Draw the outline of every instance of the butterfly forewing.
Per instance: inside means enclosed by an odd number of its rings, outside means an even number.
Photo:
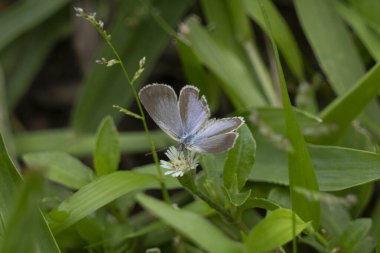
[[[184,133],[184,135],[189,135],[193,134],[198,131],[203,124],[209,119],[210,113],[208,105],[205,97],[203,96],[199,99],[199,91],[196,87],[188,85],[181,89],[179,97],[179,107]]]
[[[140,90],[139,95],[141,102],[150,116],[160,128],[175,140],[179,140],[183,134],[182,122],[179,110],[177,98],[176,94],[172,87],[162,84],[152,84],[144,87]]]

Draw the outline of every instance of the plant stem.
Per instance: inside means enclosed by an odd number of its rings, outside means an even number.
[[[207,196],[200,191],[198,189],[195,184],[195,171],[192,171],[182,176],[178,178],[178,179],[182,186],[183,186],[196,196],[205,201],[208,205],[214,209],[221,215],[229,222],[235,224],[244,234],[248,235],[250,231],[249,230],[245,225],[238,220],[233,217],[232,216],[229,212],[215,203]]]
[[[132,90],[134,96],[137,103],[141,118],[143,124],[144,130],[148,139],[152,154],[157,171],[159,180],[160,182],[161,190],[164,201],[168,203],[169,204],[171,203],[169,195],[168,190],[164,181],[164,178],[162,170],[160,166],[159,165],[159,161],[157,153],[154,144],[153,140],[150,134],[149,129],[146,122],[146,118],[143,109],[133,82],[130,78],[124,65],[124,63],[116,50],[113,46],[108,36],[104,35],[104,33],[100,32],[100,33],[112,51],[119,62],[120,65],[123,73],[129,84]]]

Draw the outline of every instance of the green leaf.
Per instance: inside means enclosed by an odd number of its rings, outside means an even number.
[[[336,247],[340,247],[344,249],[344,253],[345,252],[349,253],[354,251],[356,246],[362,241],[367,234],[370,228],[372,223],[370,219],[366,218],[363,218],[352,221],[345,227],[336,244]]]
[[[373,57],[378,61],[380,60],[380,33],[376,33],[372,28],[368,27],[364,19],[352,8],[339,1],[334,1],[335,8],[346,22],[350,24],[350,25]]]
[[[272,35],[278,46],[280,51],[284,57],[284,59],[292,72],[301,82],[304,78],[303,63],[301,53],[292,34],[290,29],[284,19],[271,1],[263,0],[263,5],[265,6],[265,10],[271,22],[272,26]],[[265,20],[260,8],[259,1],[243,0],[247,14],[268,34],[270,34],[270,32],[265,24]]]
[[[3,235],[4,231],[4,224],[7,223],[10,218],[11,214],[11,208],[15,202],[14,198],[19,191],[20,186],[21,182],[21,177],[17,170],[13,164],[9,157],[6,149],[1,134],[0,136],[0,235]]]
[[[246,200],[242,206],[240,206],[240,209],[243,210],[255,208],[261,208],[263,209],[272,211],[278,208],[280,208],[280,205],[268,199],[252,196],[252,192],[251,195],[247,200]]]
[[[0,238],[4,237],[4,226],[16,218],[11,218],[13,217],[13,213],[12,207],[16,205],[15,197],[20,193],[22,182],[21,176],[20,175],[15,167],[9,157],[2,138],[0,133]],[[48,227],[46,222],[41,213],[39,220],[40,225],[37,232],[37,248],[40,249],[40,252],[60,252],[60,251]],[[22,201],[18,204],[22,205]],[[18,220],[20,217],[17,217]],[[28,191],[27,189],[24,191]]]
[[[84,186],[78,191],[61,203],[57,208],[50,213],[51,222],[50,224],[52,229],[55,233],[59,232],[75,223],[90,214],[94,212],[101,207],[123,195],[132,191],[139,190],[144,190],[150,188],[155,188],[159,187],[156,177],[150,175],[127,171],[119,171],[100,177],[88,184]]]
[[[298,188],[311,192],[319,192],[318,183],[310,156],[302,133],[301,128],[296,119],[296,115],[293,110],[287,89],[286,82],[281,63],[276,43],[271,32],[270,36],[275,56],[283,101],[283,107],[285,119],[286,135],[293,149],[287,153],[288,163],[289,183],[291,195],[292,209],[304,220],[312,222],[314,228],[319,228],[320,210],[320,202],[316,199],[314,200],[295,190]],[[270,21],[265,12],[264,6],[260,6],[266,19],[266,25],[270,31],[271,27]]]
[[[380,3],[376,0],[363,0],[359,1],[353,0],[349,1],[351,5],[367,22],[369,26],[380,34],[380,18],[378,14],[380,11]]]
[[[184,34],[189,41],[194,52],[203,64],[207,66],[212,71],[223,81],[224,89],[230,97],[235,106],[242,108],[258,106],[266,104],[266,103],[262,95],[253,84],[254,83],[247,69],[241,60],[231,51],[217,43],[201,26],[195,18],[191,18],[186,21],[187,28],[189,31]]]
[[[120,144],[117,129],[111,116],[107,116],[101,123],[98,129],[97,134],[95,147],[94,154],[94,163],[96,174],[99,176],[105,175],[113,172],[117,170],[119,165],[120,159]]]
[[[66,186],[74,189],[78,189],[83,186],[91,182],[94,177],[92,170],[80,161],[74,157],[62,152],[56,152],[52,151],[50,152],[45,152],[31,153],[27,154],[22,157],[24,162],[29,168],[38,169],[42,169],[44,172],[44,176],[53,181]]]
[[[333,146],[327,146],[309,145],[308,147],[316,174],[319,187],[321,191],[336,191],[345,189],[370,182],[380,179],[380,154],[359,150],[352,149]],[[268,182],[289,185],[288,175],[286,165],[286,154],[282,151],[270,145],[256,136],[259,148],[258,150],[254,167],[250,176],[250,180]]]
[[[197,244],[204,249],[209,252],[221,253],[226,252],[224,253],[243,252],[240,244],[230,239],[211,223],[202,217],[194,213],[176,208],[168,205],[160,201],[144,195],[140,194],[136,197],[142,206],[161,219],[166,223]]]
[[[323,70],[329,79],[334,89],[338,94],[342,94],[360,78],[364,73],[364,67],[362,63],[357,50],[344,24],[335,11],[333,7],[328,0],[315,1],[311,0],[295,0],[294,3],[301,25],[316,56]]]
[[[360,79],[365,73],[364,67],[353,41],[344,24],[336,12],[329,0],[312,1],[314,0],[295,0],[294,2],[300,22],[321,67],[328,78],[333,88],[338,95],[342,95]],[[379,106],[375,102],[371,102],[365,110],[366,124],[369,127],[380,124],[380,119],[378,116],[380,112]]]
[[[6,11],[1,13],[0,20],[0,34],[2,35],[0,39],[0,52],[10,43],[19,36],[42,22],[47,18],[55,13],[59,10],[63,8],[70,1],[66,0],[57,0],[53,1],[39,0],[30,0],[26,1],[22,1],[15,4]]]
[[[17,152],[20,155],[33,152],[49,151],[53,150],[66,152],[77,156],[92,155],[95,144],[96,137],[95,134],[75,134],[72,129],[55,129],[53,130],[46,130],[30,132],[19,133],[14,136],[14,140]],[[146,135],[143,131],[128,131],[130,132],[120,134],[120,140],[121,150],[130,154],[145,152],[151,149],[150,148]],[[157,149],[166,148],[174,143],[166,134],[165,134],[160,130],[150,132]]]
[[[123,60],[127,70],[130,75],[136,71],[138,67],[138,63],[141,58],[146,57],[147,61],[144,67],[145,70],[135,84],[137,88],[155,67],[155,63],[169,41],[169,37],[159,26],[140,1],[121,1],[117,7],[118,10],[114,18],[114,22],[109,30],[112,37],[112,43]],[[119,118],[122,115],[111,107],[115,104],[128,108],[134,98],[133,93],[123,75],[121,69],[116,66],[112,68],[106,68],[102,65],[94,64],[89,71],[84,81],[84,86],[75,106],[74,105],[72,122],[74,129],[78,132],[85,132],[94,131],[102,119],[107,115],[111,115],[115,118]],[[175,1],[159,0],[154,2],[154,12],[159,15],[172,26],[176,25],[190,4],[190,0],[180,1]],[[97,53],[98,58],[104,57],[107,59],[115,58],[106,44]]]
[[[15,199],[15,203],[14,203],[10,218],[6,225],[2,246],[0,251],[4,253],[19,252],[38,252],[37,248],[39,226],[41,226],[41,214],[39,210],[39,203],[41,199],[42,185],[42,177],[36,172],[31,172],[25,177],[25,181],[21,187],[21,191]]]
[[[331,133],[326,137],[326,141],[331,141],[331,139],[338,139],[342,134],[350,125],[350,123],[354,120],[370,101],[376,97],[380,88],[380,82],[378,81],[380,78],[380,64],[377,64],[361,79],[357,82],[357,84],[351,88],[344,94],[340,96],[336,99],[326,108],[321,112],[321,117],[325,123],[334,123],[337,127],[336,131],[331,131]],[[380,128],[376,126],[378,129]]]
[[[224,187],[225,192],[228,197],[230,202],[235,206],[237,207],[243,205],[249,198],[251,194],[251,189],[248,190],[243,192],[238,189],[237,176],[235,176],[235,179],[233,183],[229,189],[228,187],[228,189]]]
[[[251,172],[255,159],[256,151],[256,143],[248,126],[245,124],[238,129],[239,136],[234,146],[228,153],[227,158],[224,165],[224,185],[227,189],[231,188],[234,182],[235,178],[237,178],[237,187],[240,191],[244,185],[248,177]]]
[[[265,219],[264,219],[252,229],[245,243],[248,251],[253,253],[260,252],[269,251],[281,246],[293,239],[293,217],[295,224],[295,235],[297,235],[303,231],[304,229],[308,227],[310,223],[305,223],[295,214],[291,210],[287,209],[280,208],[270,213]]]

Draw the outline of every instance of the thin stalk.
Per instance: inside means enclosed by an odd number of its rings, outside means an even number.
[[[78,8],[74,8],[78,16],[82,17],[91,23],[103,38],[107,44],[110,48],[117,59],[117,63],[120,65],[124,76],[128,82],[130,86],[134,96],[137,103],[143,125],[146,136],[147,136],[152,153],[154,161],[157,171],[160,183],[162,195],[165,202],[171,204],[169,195],[168,190],[164,181],[163,173],[159,165],[159,161],[152,137],[151,136],[146,122],[146,118],[140,101],[136,90],[134,84],[135,79],[131,80],[125,67],[124,63],[119,55],[117,51],[114,47],[111,42],[111,37],[104,29],[104,23],[95,19],[95,13],[89,15],[82,10],[84,9]],[[141,71],[142,66],[140,66]]]
[[[148,139],[152,154],[154,162],[155,163],[159,179],[162,193],[164,201],[170,204],[171,203],[169,195],[168,190],[164,181],[163,177],[163,173],[161,168],[159,165],[159,161],[157,153],[154,144],[153,140],[150,134],[149,129],[147,125],[145,114],[144,112],[136,90],[134,86],[134,84],[129,77],[123,62],[121,58],[107,36],[103,36],[103,37],[108,45],[111,49],[119,62],[123,73],[129,84],[132,90],[134,96],[137,103],[141,118],[143,124],[144,130]]]

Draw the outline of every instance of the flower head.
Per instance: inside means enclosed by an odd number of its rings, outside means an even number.
[[[173,146],[169,148],[165,154],[169,159],[169,161],[160,160],[160,166],[167,170],[164,175],[171,175],[174,177],[180,177],[184,175],[184,173],[196,168],[198,165],[198,159],[195,155],[195,153],[185,150],[186,151],[182,151],[176,150],[178,149]]]

